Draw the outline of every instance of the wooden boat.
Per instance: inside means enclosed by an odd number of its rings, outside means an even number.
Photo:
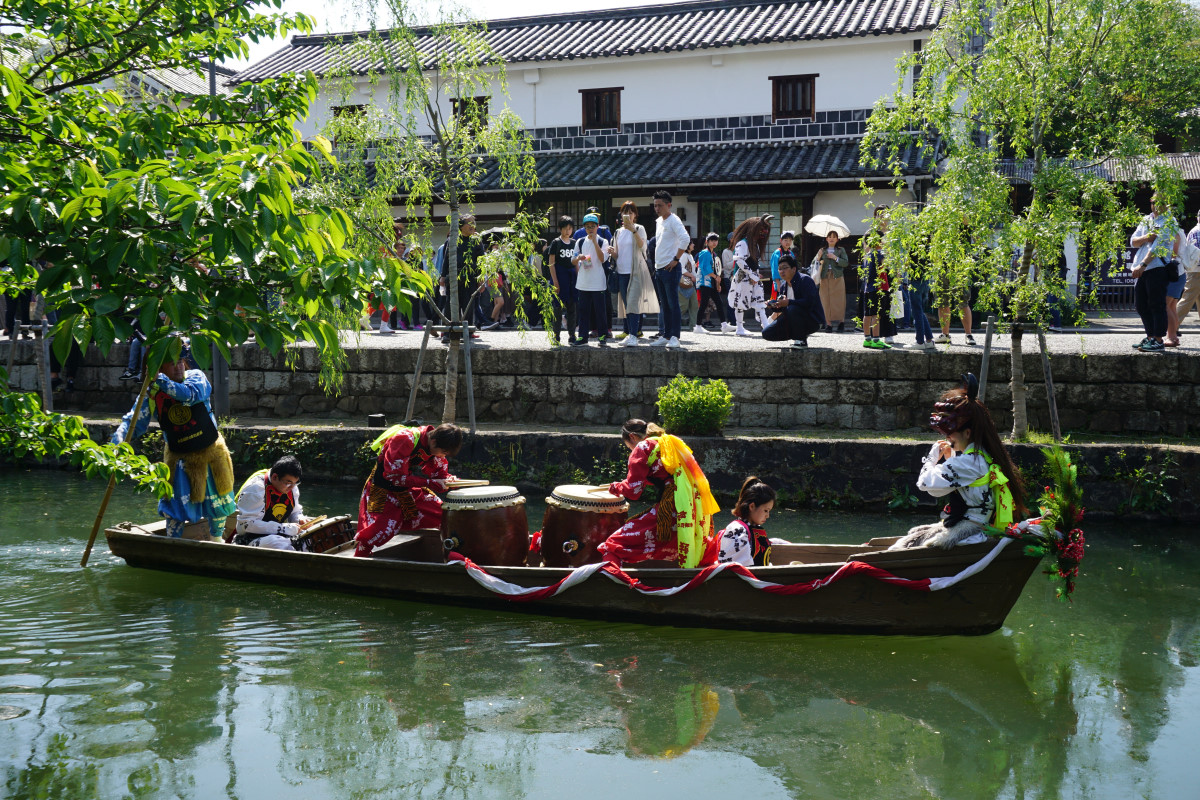
[[[461,563],[434,563],[427,536],[399,535],[369,558],[352,558],[352,544],[324,554],[269,550],[165,536],[163,521],[143,526],[124,523],[105,530],[109,549],[130,566],[234,579],[499,610],[649,624],[792,632],[932,635],[989,633],[1000,627],[1041,559],[1026,556],[1017,542],[997,550],[997,542],[960,546],[947,551],[926,549],[886,552],[894,538],[879,538],[862,545],[789,544],[772,547],[773,566],[754,568],[752,577],[776,585],[804,584],[827,578],[853,561],[886,571],[890,579],[847,569],[844,577],[805,594],[783,594],[757,586],[731,569],[722,571],[688,591],[666,597],[643,593],[604,574],[594,574],[555,595],[517,602],[480,584]],[[564,567],[482,567],[491,578],[521,587],[546,587],[566,579],[573,571]],[[697,579],[699,571],[662,565],[627,569],[625,575],[651,587],[676,587]],[[978,571],[939,591],[916,591],[908,581],[949,578],[972,568]]]

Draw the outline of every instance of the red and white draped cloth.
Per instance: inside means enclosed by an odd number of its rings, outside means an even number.
[[[557,583],[548,586],[527,588],[499,579],[460,554],[453,552],[447,555],[448,562],[462,564],[473,579],[483,587],[516,602],[536,601],[556,596],[589,579],[597,572],[642,594],[659,597],[669,597],[693,589],[725,571],[732,572],[755,589],[779,595],[804,595],[823,588],[852,575],[859,575],[917,591],[933,592],[948,588],[980,572],[993,562],[1014,539],[1001,537],[990,551],[977,561],[953,576],[917,579],[902,578],[876,566],[856,561],[847,562],[829,575],[803,583],[793,584],[779,584],[760,579],[747,567],[734,563],[718,564],[701,569],[686,583],[673,587],[658,587],[650,586],[631,576],[613,562],[587,564],[572,571]]]

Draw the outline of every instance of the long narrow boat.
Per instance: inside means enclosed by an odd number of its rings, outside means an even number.
[[[704,570],[656,567],[622,570],[605,564],[576,568],[478,566],[465,560],[437,563],[429,561],[427,537],[400,535],[370,558],[354,558],[350,549],[321,554],[272,550],[166,537],[162,521],[143,526],[124,523],[105,530],[110,551],[131,566],[216,577],[498,610],[651,624],[769,631],[915,635],[984,634],[999,629],[1039,562],[1010,538],[946,550],[922,549],[887,552],[891,538],[874,539],[863,545],[787,544],[772,547],[773,565],[753,569],[721,567]]]

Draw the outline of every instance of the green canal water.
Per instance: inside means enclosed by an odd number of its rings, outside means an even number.
[[[101,541],[88,570],[77,563],[104,486],[62,472],[0,472],[0,797],[9,798],[689,798],[1197,798],[1200,790],[1195,774],[1200,730],[1200,539],[1194,531],[1127,524],[1087,524],[1089,547],[1074,605],[1057,604],[1047,581],[1034,577],[1001,632],[974,638],[901,638],[754,634],[617,625],[438,607],[136,570],[111,556]],[[782,512],[772,519],[771,533],[800,539],[852,542],[903,528],[914,518]],[[342,486],[322,497],[306,483],[305,505],[311,512],[341,512],[356,502],[356,491]],[[107,520],[153,518],[153,502],[117,489]]]

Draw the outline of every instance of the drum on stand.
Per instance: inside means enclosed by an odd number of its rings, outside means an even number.
[[[299,551],[317,553],[326,553],[337,549],[353,540],[357,530],[357,521],[348,515],[340,515],[322,520],[316,523],[297,536],[294,541],[295,549]]]
[[[524,498],[514,486],[484,486],[450,490],[443,501],[441,531],[445,550],[457,552],[481,565],[514,566],[524,565],[529,546],[529,532]]]
[[[577,567],[602,560],[596,548],[627,521],[629,505],[625,499],[607,492],[592,491],[598,487],[582,485],[563,485],[555,488],[546,501],[542,532],[542,556],[547,567]]]

